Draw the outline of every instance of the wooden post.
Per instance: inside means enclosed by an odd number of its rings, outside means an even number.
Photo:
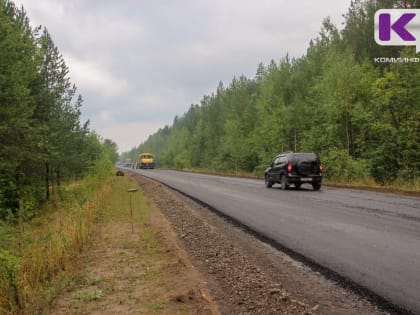
[[[130,197],[130,211],[131,221],[132,233],[134,233],[134,222],[133,215],[132,202],[132,198],[131,193],[136,192],[139,190],[137,189],[129,189],[127,190],[130,194],[129,193]]]

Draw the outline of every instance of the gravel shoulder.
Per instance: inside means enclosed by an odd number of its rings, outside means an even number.
[[[149,203],[159,209],[170,223],[178,239],[179,245],[186,251],[193,266],[200,272],[207,282],[211,295],[222,314],[389,314],[355,293],[346,289],[284,253],[259,240],[240,228],[230,223],[205,207],[160,183],[137,174],[131,174],[132,178],[141,186]]]

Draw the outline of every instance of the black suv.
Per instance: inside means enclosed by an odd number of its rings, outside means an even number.
[[[281,185],[281,189],[285,191],[292,183],[297,189],[304,183],[311,183],[314,190],[318,190],[321,188],[322,178],[322,165],[317,155],[313,153],[296,153],[290,152],[288,153],[282,153],[276,156],[269,167],[265,171],[265,184],[267,188],[271,188],[273,184],[278,183]]]

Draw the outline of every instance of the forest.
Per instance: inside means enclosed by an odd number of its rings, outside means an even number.
[[[23,8],[17,8],[12,1],[0,0],[0,221],[13,221],[17,218],[29,219],[34,216],[40,205],[50,198],[51,194],[59,191],[62,184],[83,178],[98,171],[102,167],[111,168],[117,157],[117,147],[113,141],[103,139],[89,129],[89,122],[81,123],[82,95],[77,95],[75,85],[71,83],[63,56],[55,45],[46,28],[32,28]]]
[[[345,22],[341,31],[328,18],[324,19],[318,36],[312,40],[303,56],[294,59],[287,55],[266,65],[260,63],[253,78],[242,76],[234,77],[226,87],[220,82],[215,91],[203,97],[199,104],[193,104],[182,116],[174,118],[172,125],[163,127],[138,146],[120,156],[122,160],[128,157],[136,161],[140,152],[152,152],[156,154],[158,166],[179,169],[202,169],[220,172],[253,173],[261,176],[265,168],[276,154],[286,151],[315,152],[320,156],[324,166],[324,176],[331,181],[347,183],[357,181],[375,182],[380,185],[389,184],[419,187],[420,179],[420,54],[416,53],[414,47],[379,46],[374,40],[374,14],[380,8],[420,8],[417,1],[376,0],[353,0],[344,16]],[[398,62],[380,62],[390,58],[400,58]]]
[[[109,179],[118,156],[116,143],[108,139],[103,139],[89,128],[89,121],[82,122],[81,113],[83,98],[77,92],[76,86],[70,81],[69,70],[62,55],[45,27],[32,27],[23,7],[18,8],[11,0],[0,0],[0,314],[45,314],[53,297],[71,280],[71,273],[64,273],[72,268],[77,256],[87,243],[98,215],[92,208],[95,196],[97,204],[104,203],[104,183]]]

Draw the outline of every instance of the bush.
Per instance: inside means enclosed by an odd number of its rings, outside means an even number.
[[[356,180],[360,180],[364,181],[369,177],[370,173],[370,169],[368,161],[361,159],[354,159],[350,156],[346,150],[342,149],[334,149],[323,155],[322,154],[321,160],[323,165],[325,178],[338,182],[350,183]]]

